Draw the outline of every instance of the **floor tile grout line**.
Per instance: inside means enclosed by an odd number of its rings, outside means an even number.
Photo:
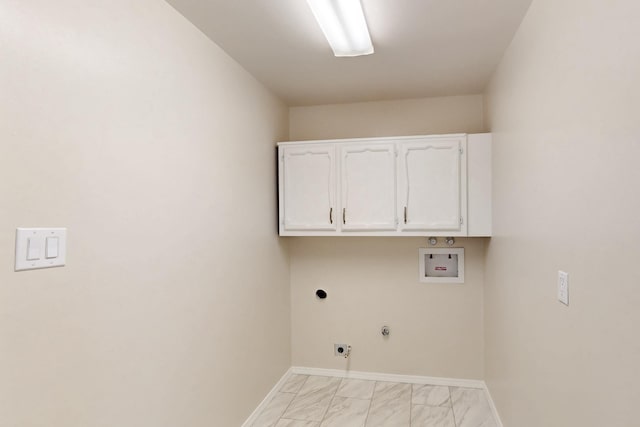
[[[294,395],[294,396],[286,407],[284,411],[280,414],[280,416],[274,425],[274,427],[282,420],[284,415],[300,392],[303,388],[307,381],[309,380],[310,376],[307,376],[303,383],[300,387],[298,391]]]
[[[303,388],[305,384],[308,379],[308,375],[306,375],[306,377],[298,387],[296,391],[292,392],[297,395],[302,388]],[[291,379],[290,377],[289,380],[281,387],[283,387],[288,384]],[[298,374],[293,374],[292,377],[294,376],[298,376]]]
[[[378,383],[378,381],[374,381],[374,389],[369,402],[369,405],[365,419],[365,421],[363,427],[366,427],[369,417],[373,400],[375,395],[376,388]]]
[[[454,421],[454,425],[457,427],[458,427],[458,422],[456,418],[455,411],[453,407],[453,398],[451,388],[453,387],[448,387],[450,397],[450,401],[452,414]]]
[[[451,413],[451,415],[454,421],[454,427],[457,427],[457,422],[455,417],[455,413],[453,409],[453,400],[451,391],[451,387],[447,387],[447,391],[449,396],[449,406]]]
[[[285,392],[281,392],[280,389],[279,389],[274,396],[270,399],[268,404],[258,413],[255,419],[249,427],[254,427],[255,423],[260,419],[265,412],[274,401],[279,394],[290,394],[294,395],[294,399],[296,394],[294,393]],[[274,427],[281,418],[284,413],[290,404],[293,399],[292,397],[292,399],[284,410],[278,417],[275,424],[266,427]]]
[[[329,404],[326,409],[319,423],[319,426],[321,426],[324,421],[329,409],[330,409],[331,406],[333,401],[335,398],[340,386],[345,379],[346,378],[342,378],[335,391],[330,401],[329,400]]]
[[[410,393],[408,402],[409,410],[409,423],[411,423],[412,398],[413,383],[404,383],[385,381],[376,381],[376,386],[379,383],[386,383],[391,384],[391,387],[399,385],[409,385]],[[372,404],[376,396],[377,387],[374,388],[374,393],[372,397],[369,412],[368,411],[366,422],[368,422]],[[389,402],[401,400],[400,396],[395,398],[391,398],[382,402],[387,405]]]
[[[412,427],[413,421],[413,394],[414,386],[412,383],[410,388],[411,390],[409,404],[409,427]]]

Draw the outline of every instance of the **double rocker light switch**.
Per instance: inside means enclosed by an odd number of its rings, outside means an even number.
[[[66,255],[66,228],[18,228],[16,234],[16,242],[15,271],[64,266]]]

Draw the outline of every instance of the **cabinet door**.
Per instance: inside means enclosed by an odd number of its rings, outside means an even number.
[[[354,230],[396,230],[396,162],[395,147],[393,143],[373,144],[359,143],[346,145],[340,148],[341,173],[340,178],[341,206],[342,210],[340,213],[341,229],[345,231]]]
[[[335,201],[336,192],[335,185],[335,146],[330,144],[323,145],[291,146],[280,147],[281,153],[281,188],[284,194],[279,195],[284,201],[281,207],[282,223],[283,230],[336,230],[337,216]]]
[[[441,138],[401,143],[399,183],[400,202],[398,206],[401,230],[412,230],[464,232],[463,213],[466,208],[466,165],[463,153],[465,138]]]

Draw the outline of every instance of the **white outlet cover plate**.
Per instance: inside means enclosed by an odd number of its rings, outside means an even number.
[[[66,228],[17,228],[16,235],[15,271],[38,269],[64,266],[66,262]],[[58,251],[56,256],[52,258],[47,258],[47,238],[57,238]],[[37,259],[28,259],[29,248],[31,248],[31,258]]]
[[[558,300],[564,304],[568,306],[569,304],[568,273],[562,271],[558,271]]]

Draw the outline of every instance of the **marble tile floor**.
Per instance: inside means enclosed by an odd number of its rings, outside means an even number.
[[[337,378],[320,376],[292,375],[259,415],[251,427],[497,427],[488,402],[483,390],[467,388]]]

